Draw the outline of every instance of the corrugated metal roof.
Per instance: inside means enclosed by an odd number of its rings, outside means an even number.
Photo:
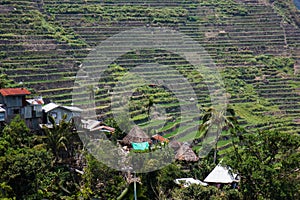
[[[44,103],[45,102],[41,99],[30,99],[26,100],[29,104],[36,105],[43,105]]]
[[[96,127],[92,129],[90,129],[90,131],[94,131],[98,130],[103,131],[112,132],[116,131],[114,130],[116,129],[108,126],[99,126],[97,127]]]
[[[70,111],[75,112],[82,112],[82,109],[78,108],[79,107],[69,106],[60,106]]]
[[[47,113],[52,110],[58,107],[59,107],[59,105],[54,103],[50,103],[48,104],[44,106],[43,105],[43,110]]]
[[[82,112],[82,109],[78,108],[79,107],[67,106],[62,106],[54,103],[50,103],[48,104],[44,106],[43,105],[43,109],[46,113],[54,109],[59,107],[70,111],[73,112]]]
[[[101,125],[101,122],[96,120],[81,120],[81,121],[84,126],[84,128],[91,130],[92,129],[96,128],[96,127]]]
[[[9,96],[24,95],[28,95],[32,93],[25,88],[6,88],[4,89],[0,89],[0,94],[3,96]]]
[[[199,184],[203,186],[207,186],[208,184],[201,181],[197,179],[191,178],[178,178],[180,179],[175,179],[175,183],[177,184],[181,184],[181,182],[185,182],[183,184],[184,187],[187,187],[191,185],[191,184],[195,184],[199,185]]]
[[[152,138],[161,142],[166,142],[164,141],[169,142],[169,140],[168,139],[161,136],[157,134],[156,134],[152,136]]]

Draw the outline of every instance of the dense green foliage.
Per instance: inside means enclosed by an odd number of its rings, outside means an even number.
[[[241,135],[234,130],[231,135],[232,147],[226,154],[223,162],[232,167],[241,177],[240,190],[232,189],[229,185],[219,189],[214,186],[206,186],[192,185],[186,188],[179,187],[174,182],[175,178],[192,177],[203,180],[214,167],[213,158],[214,150],[206,157],[195,163],[177,162],[169,165],[159,170],[145,174],[137,174],[141,179],[141,184],[137,183],[138,195],[139,199],[249,199],[294,199],[298,197],[300,185],[298,165],[300,156],[299,148],[300,144],[299,136],[278,132],[266,131],[253,134],[245,133]],[[0,140],[0,169],[1,197],[11,198],[34,199],[46,198],[55,199],[71,199],[78,198],[89,199],[93,198],[104,199],[133,199],[133,184],[126,183],[125,174],[114,170],[99,162],[87,152],[81,154],[82,158],[78,158],[75,153],[62,157],[58,157],[58,152],[70,151],[70,148],[59,148],[68,147],[67,143],[52,146],[50,142],[52,137],[49,133],[42,137],[31,133],[18,115],[12,122],[3,129]],[[69,130],[70,123],[63,121],[55,129],[57,137]],[[85,163],[81,170],[77,162]],[[235,124],[235,130],[239,130],[239,125]],[[74,146],[77,140],[71,140]]]
[[[285,133],[265,131],[254,134],[248,134],[239,136],[239,143],[235,145],[233,150],[227,154],[227,163],[241,175],[241,192],[245,199],[296,199],[299,197],[300,185],[299,172],[300,154],[299,149],[300,143],[300,139],[299,135],[292,135]]]
[[[80,141],[76,131],[73,130],[74,126],[72,122],[68,122],[66,121],[67,115],[64,115],[61,122],[58,124],[56,124],[55,119],[51,116],[49,116],[49,120],[51,123],[51,127],[44,125],[43,129],[45,134],[47,148],[51,151],[55,158],[54,162],[62,161],[61,160],[60,154],[64,153],[62,151],[66,152],[67,154],[66,158],[67,157],[74,154],[74,146]]]
[[[51,155],[41,146],[39,146],[36,136],[30,134],[30,131],[18,115],[10,124],[3,129],[0,140],[0,168],[1,174],[0,178],[2,193],[0,193],[1,197],[11,197],[24,198],[32,196],[37,198],[39,189],[38,184],[44,180],[40,178],[43,173],[47,172],[51,165],[50,159]]]
[[[2,0],[0,7],[0,88],[21,86],[16,84],[20,82],[24,86],[34,89],[33,93],[41,95],[48,101],[54,101],[58,103],[71,104],[71,95],[77,70],[82,67],[81,63],[92,49],[106,39],[125,30],[140,27],[167,27],[178,31],[191,37],[202,45],[220,69],[229,102],[236,113],[238,120],[249,134],[230,120],[218,124],[218,119],[229,119],[231,113],[204,113],[201,120],[188,119],[184,122],[180,121],[180,106],[173,93],[165,88],[146,85],[136,89],[129,103],[129,109],[131,120],[150,132],[161,134],[171,139],[179,133],[185,134],[184,140],[192,140],[191,135],[198,133],[193,149],[198,152],[201,146],[197,140],[202,136],[211,125],[217,127],[219,140],[208,156],[194,163],[175,162],[158,171],[136,175],[142,179],[138,186],[138,199],[299,199],[299,136],[295,135],[299,133],[299,76],[294,67],[299,57],[299,32],[300,16],[290,0],[275,0],[241,1],[232,0],[136,1],[106,0],[102,1],[88,0],[20,0]],[[52,121],[53,129],[45,127],[42,133],[33,134],[18,116],[9,125],[1,126],[0,141],[0,198],[21,199],[133,199],[133,184],[126,182],[125,174],[114,170],[99,162],[84,149],[72,124],[63,120],[58,126]],[[211,105],[209,93],[203,79],[203,75],[193,68],[185,59],[171,52],[153,49],[128,52],[119,58],[106,70],[95,91],[91,85],[87,88],[95,93],[98,115],[106,124],[116,128],[115,135],[107,135],[114,143],[124,137],[129,130],[122,130],[112,115],[110,99],[119,80],[134,67],[146,63],[154,63],[171,66],[186,78],[192,86],[199,99],[186,99],[197,102],[202,112]],[[195,185],[185,188],[179,186],[174,183],[174,178],[193,177],[202,181],[213,168],[222,159],[242,176],[239,191],[228,186],[219,189],[213,186],[206,187]],[[164,109],[165,121],[153,120],[153,109]],[[156,160],[150,160],[144,167],[149,168],[157,164]],[[121,127],[129,127],[129,121],[122,121]],[[201,123],[200,133],[197,129]]]

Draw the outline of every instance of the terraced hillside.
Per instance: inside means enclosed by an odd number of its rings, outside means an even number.
[[[102,1],[90,0],[37,0],[33,1],[17,0],[12,1],[6,0],[0,4],[0,48],[1,70],[17,83],[21,82],[35,92],[50,101],[67,104],[72,104],[72,92],[77,71],[81,68],[87,55],[99,44],[109,38],[123,31],[141,27],[165,27],[175,30],[192,38],[204,47],[212,59],[220,69],[229,99],[229,103],[235,108],[240,118],[241,123],[251,130],[258,128],[279,130],[294,133],[300,133],[299,72],[300,44],[299,13],[289,4],[282,0],[271,3],[266,0],[211,0],[159,1],[155,0],[143,1],[106,0]],[[111,97],[114,93],[114,88],[123,75],[139,64],[148,63],[154,63],[171,66],[185,76],[191,84],[198,98],[190,101],[197,101],[197,105],[202,109],[210,106],[211,102],[206,84],[203,80],[203,74],[199,73],[182,57],[173,53],[162,51],[146,50],[129,52],[116,60],[106,72],[106,76],[92,89],[95,95],[98,118],[102,120],[111,116]],[[180,132],[184,135],[183,140],[189,138],[189,134],[195,133],[199,124],[194,118],[187,119],[179,129],[180,120],[175,117],[179,115],[178,102],[171,91],[159,86],[145,85],[135,89],[130,102],[130,116],[133,121],[151,130],[172,137]],[[161,109],[166,111],[164,120],[149,122],[149,99]],[[220,142],[221,147],[227,144]]]

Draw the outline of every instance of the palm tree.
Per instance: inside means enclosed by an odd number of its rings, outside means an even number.
[[[51,116],[49,116],[49,120],[51,123],[52,127],[49,127],[45,125],[43,127],[46,137],[46,143],[49,149],[50,149],[54,156],[54,163],[60,160],[60,158],[59,154],[62,149],[66,151],[68,151],[68,147],[69,139],[71,138],[72,134],[72,123],[66,121],[67,115],[64,115],[62,119],[59,124],[56,124],[55,119]]]
[[[216,134],[216,139],[214,153],[214,163],[216,163],[218,141],[220,137],[220,135],[224,129],[228,130],[230,133],[235,135],[238,128],[238,124],[235,112],[232,108],[228,108],[225,110],[219,111],[212,107],[210,107],[205,113],[202,118],[202,123],[199,127],[199,130],[195,140],[197,141],[200,138],[201,134],[203,138],[206,137],[209,132],[214,134],[215,136]]]

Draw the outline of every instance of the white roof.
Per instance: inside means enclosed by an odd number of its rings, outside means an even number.
[[[86,128],[90,130],[95,128],[101,124],[101,122],[96,120],[81,120],[85,127]]]
[[[199,184],[205,186],[209,185],[208,184],[196,179],[192,178],[182,178],[178,179],[175,179],[175,183],[178,184],[182,184],[179,182],[186,182],[182,185],[185,187],[187,187],[191,185],[192,184]]]
[[[59,105],[54,103],[50,103],[48,104],[44,106],[43,105],[43,109],[46,113],[58,107],[59,107]]]
[[[82,109],[81,109],[77,107],[71,106],[60,106],[62,107],[73,112],[82,112]]]
[[[237,175],[231,172],[231,170],[227,167],[221,166],[219,163],[204,180],[204,182],[213,183],[231,183],[238,180],[235,179],[235,178]]]
[[[102,125],[102,122],[95,120],[89,120],[91,119],[86,120],[82,119],[81,121],[83,125],[83,128],[85,128],[89,130],[90,131],[95,131],[99,130],[105,132],[114,132],[115,130],[116,129],[108,126]]]
[[[44,106],[43,105],[43,109],[46,113],[56,108],[60,107],[68,110],[72,112],[82,112],[82,109],[78,108],[79,107],[67,106],[61,106],[57,104],[53,103],[50,103],[48,104]]]
[[[0,108],[0,112],[6,112],[6,110],[1,107]]]

